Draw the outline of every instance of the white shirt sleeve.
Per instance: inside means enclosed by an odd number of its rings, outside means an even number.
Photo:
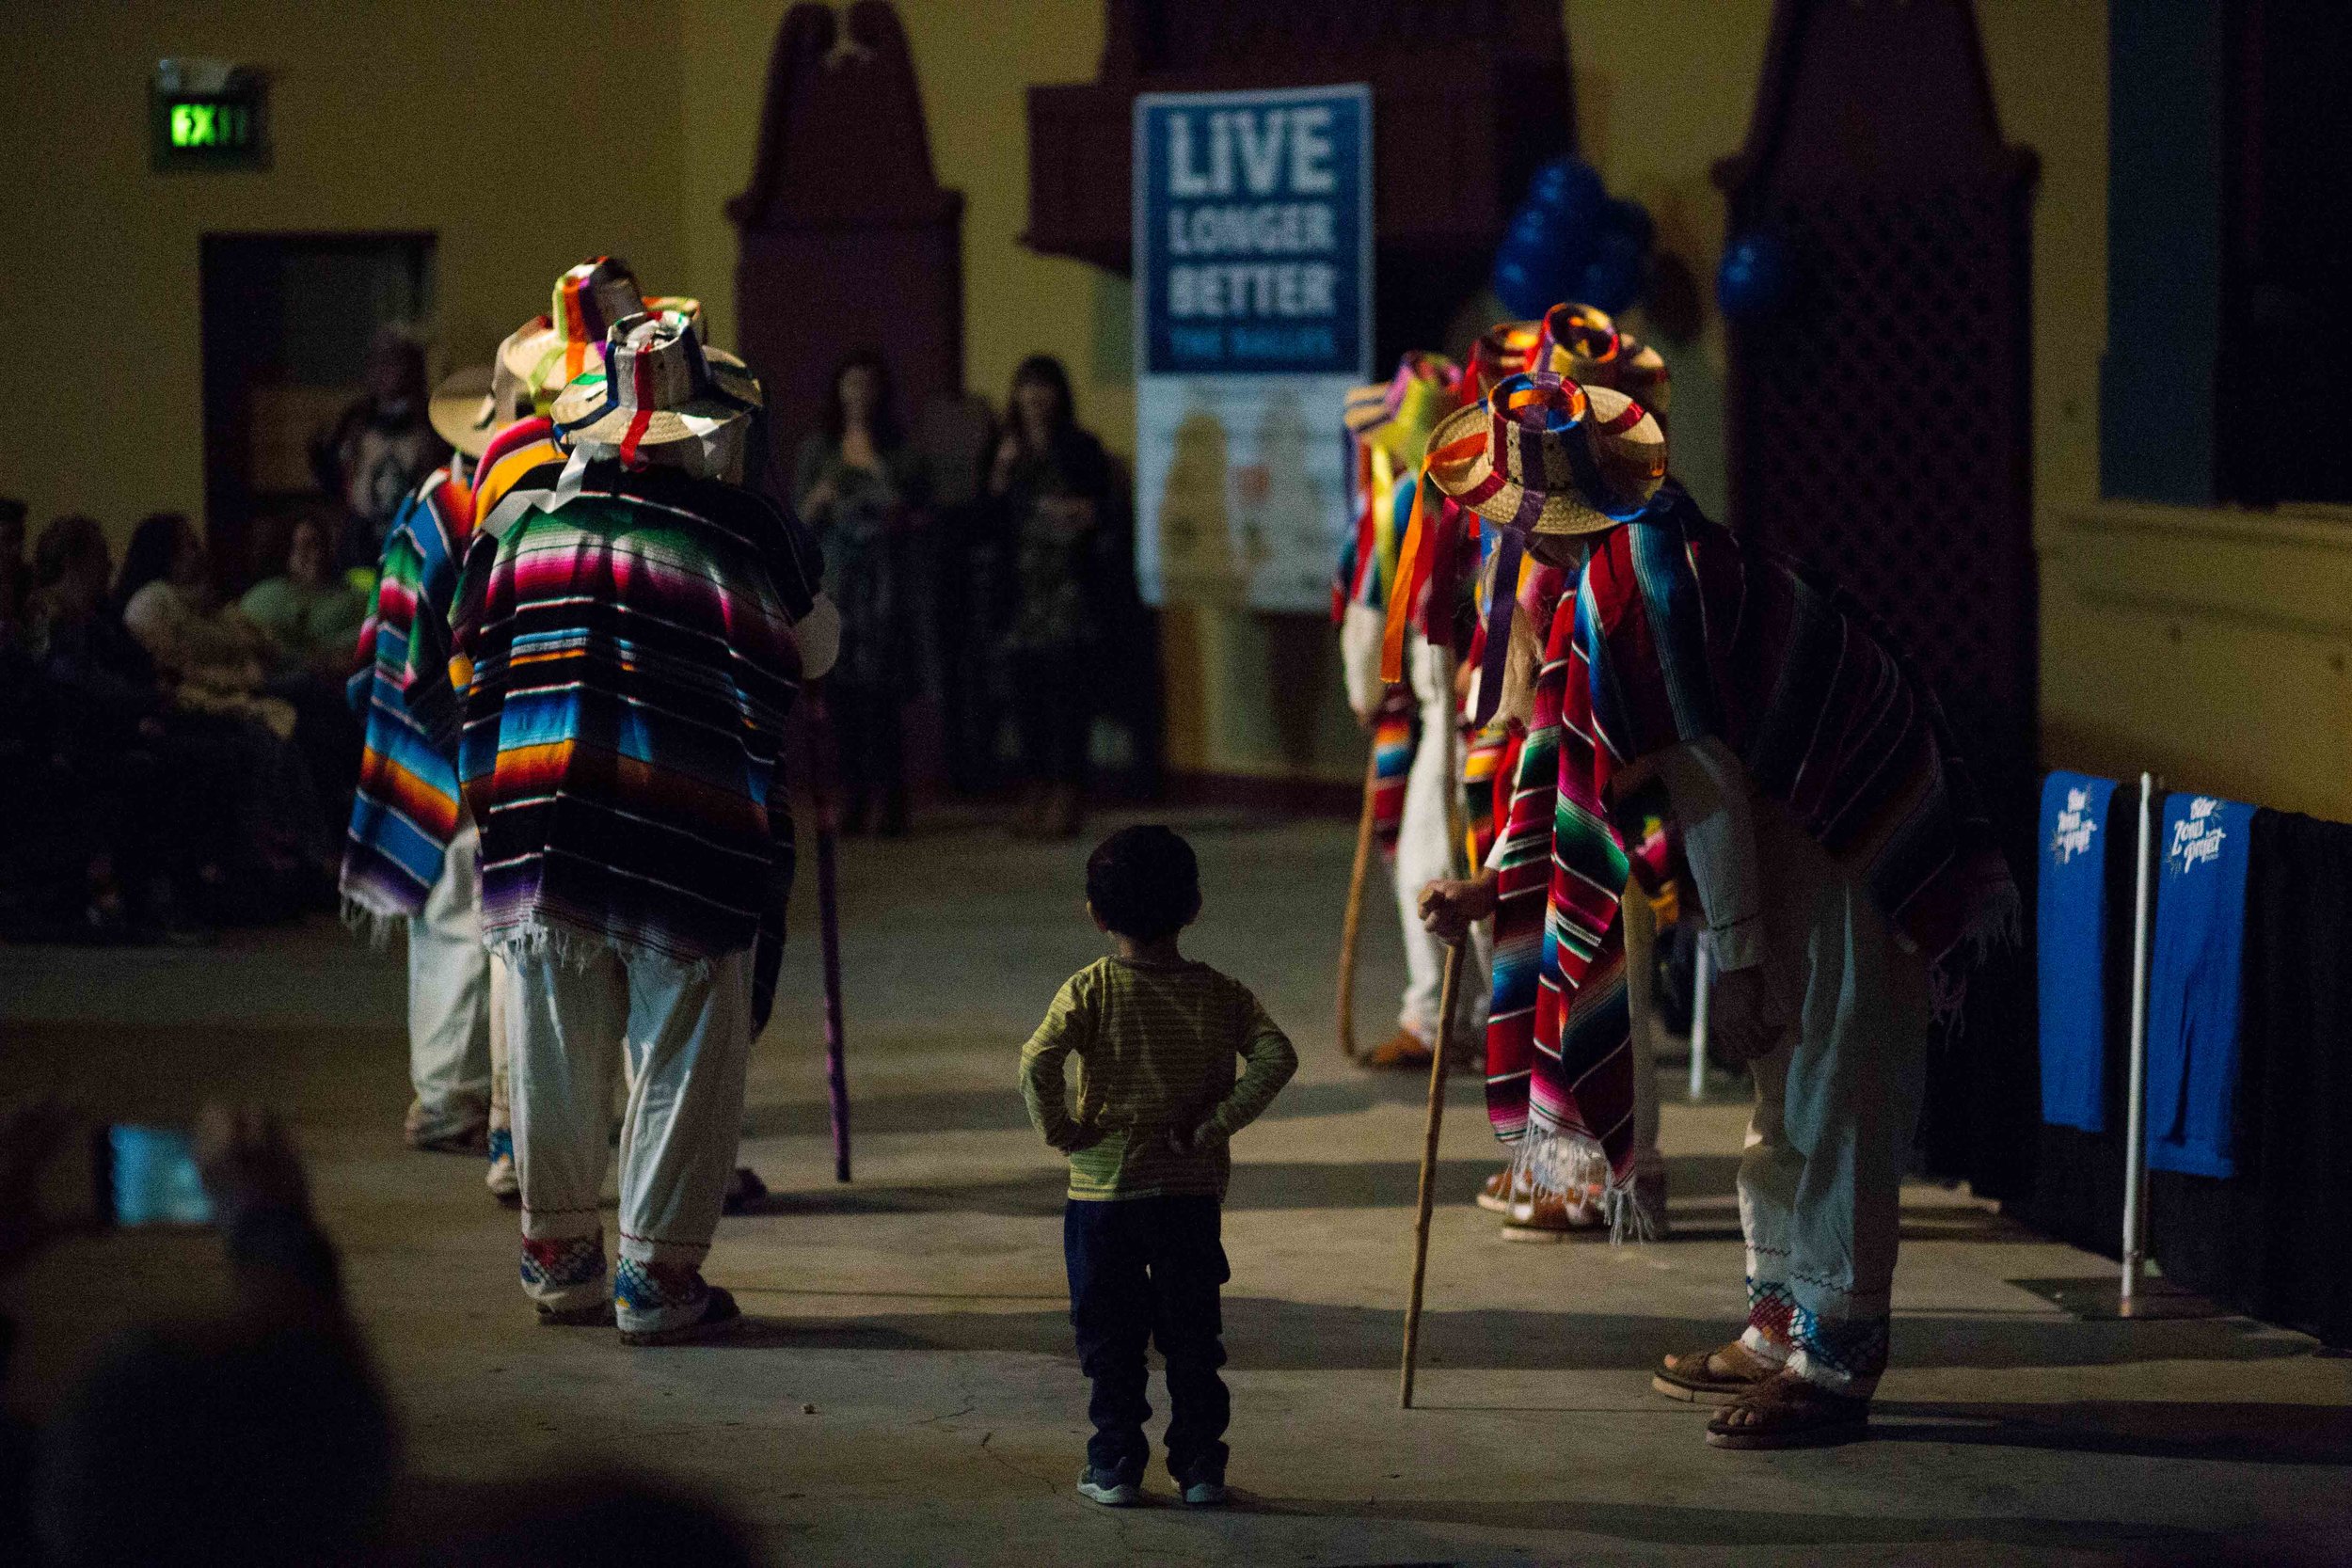
[[[1745,970],[1763,958],[1763,916],[1753,820],[1751,782],[1743,767],[1720,741],[1712,737],[1674,747],[1660,754],[1656,768],[1666,786],[1698,897],[1708,924],[1717,967],[1724,971]]]
[[[1349,705],[1359,720],[1368,721],[1380,701],[1386,686],[1380,679],[1381,647],[1386,626],[1386,612],[1368,606],[1351,603],[1344,607],[1341,626],[1341,653],[1344,689]]]

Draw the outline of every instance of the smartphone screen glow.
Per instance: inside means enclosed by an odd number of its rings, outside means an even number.
[[[156,1225],[205,1226],[214,1220],[213,1205],[203,1187],[188,1132],[175,1129],[118,1124],[107,1129],[115,1223],[127,1227]]]

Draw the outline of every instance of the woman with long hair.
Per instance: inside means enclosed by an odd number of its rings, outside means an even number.
[[[923,467],[898,418],[888,365],[877,352],[864,349],[843,359],[829,383],[820,427],[803,441],[797,456],[792,492],[796,510],[817,534],[824,551],[827,593],[838,608],[842,624],[840,651],[825,688],[838,739],[847,799],[846,830],[864,832],[878,804],[878,830],[886,837],[904,833],[909,817],[900,709],[915,684],[919,632],[911,542],[924,499]]]
[[[1061,838],[1074,836],[1083,819],[1089,752],[1097,694],[1092,671],[1113,630],[1113,601],[1121,582],[1113,467],[1100,441],[1077,423],[1068,372],[1056,357],[1040,354],[1024,360],[1014,372],[1008,403],[1007,432],[992,466],[988,489],[1002,508],[1013,562],[1013,604],[1003,641],[1019,732],[1024,797],[1015,832]]]

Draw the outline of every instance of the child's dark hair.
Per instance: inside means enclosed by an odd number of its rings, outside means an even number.
[[[1088,863],[1087,895],[1095,914],[1107,929],[1138,942],[1152,942],[1173,935],[1198,916],[1200,905],[1198,862],[1186,840],[1163,825],[1127,827],[1110,835],[1092,851]]]

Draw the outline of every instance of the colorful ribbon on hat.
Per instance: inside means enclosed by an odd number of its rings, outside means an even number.
[[[640,445],[654,414],[664,411],[654,403],[660,392],[654,376],[660,360],[654,351],[667,345],[658,333],[644,344],[629,344],[628,337],[645,324],[668,330],[682,346],[689,368],[689,401],[707,401],[734,409],[756,413],[759,405],[730,393],[711,372],[699,336],[684,312],[666,311],[626,316],[609,330],[604,350],[603,395],[596,406],[579,418],[558,423],[565,437],[594,425],[627,407],[632,416],[617,448],[624,465],[635,467]],[[630,398],[624,401],[615,370],[626,348],[630,372]]]

